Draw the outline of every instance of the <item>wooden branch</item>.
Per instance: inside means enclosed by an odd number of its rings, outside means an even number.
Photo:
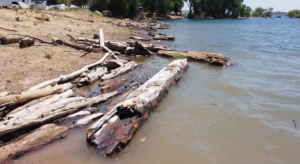
[[[13,37],[17,39],[14,39],[18,41],[10,42],[12,43],[19,43],[19,41],[25,37],[27,37],[40,41],[41,43],[50,44],[54,44],[51,42],[45,41],[43,40],[32,36],[19,34],[7,34],[1,37],[0,38],[1,43],[4,44],[9,44],[11,43],[9,42],[10,43],[6,43],[7,37],[9,37],[7,38]],[[18,36],[20,37],[17,37]],[[3,40],[5,41],[2,41]]]
[[[24,103],[30,101],[34,99],[40,98],[45,96],[57,93],[61,93],[71,88],[72,86],[71,82],[66,84],[62,85],[57,85],[53,87],[51,86],[49,86],[45,88],[33,91],[26,91],[19,94],[15,94],[2,97],[0,97],[0,107],[16,105],[17,104]]]
[[[84,46],[70,42],[66,40],[64,40],[63,45],[65,45],[65,46],[73,48],[77,50],[81,50],[88,51],[88,52],[92,50],[93,49],[87,46]]]
[[[46,86],[51,85],[58,83],[66,82],[67,81],[75,78],[79,76],[83,73],[96,66],[101,65],[104,61],[109,55],[107,52],[104,57],[100,60],[92,64],[86,66],[70,74],[62,76],[58,78],[46,81],[39,84],[29,89],[28,91],[31,91],[46,87]]]
[[[182,56],[189,59],[197,61],[209,63],[210,65],[221,66],[233,66],[236,64],[233,62],[228,58],[220,54],[209,53],[203,52],[185,52],[167,51],[158,51],[158,55],[169,57],[173,57]]]
[[[179,81],[188,67],[187,60],[186,59],[182,60],[176,60],[163,69],[154,76],[138,89],[127,96],[124,101],[123,101],[117,105],[99,120],[88,129],[87,134],[87,142],[92,145],[96,145],[101,151],[104,155],[109,156],[118,151],[120,147],[124,148],[131,140],[136,131],[147,118],[151,110],[155,108],[158,104],[164,98],[168,92],[169,88],[175,83]]]
[[[20,129],[22,129],[34,126],[38,124],[41,125],[54,120],[58,118],[66,116],[76,112],[82,109],[99,103],[104,102],[118,94],[118,92],[112,92],[114,93],[110,93],[87,99],[83,98],[84,97],[79,97],[64,99],[57,102],[48,106],[43,107],[39,109],[34,112],[27,112],[25,111],[21,114],[19,114],[14,117],[9,119],[5,117],[5,121],[0,122],[0,137],[7,134],[18,131]]]
[[[71,40],[77,43],[78,43],[76,39],[72,36],[69,34],[66,35],[71,38]]]
[[[5,28],[4,27],[0,27],[0,29],[7,30],[5,31],[17,32],[16,30]]]
[[[34,17],[35,19],[43,21],[50,21],[50,18],[46,17]]]
[[[54,124],[47,124],[28,134],[15,141],[4,146],[0,147],[1,151],[0,156],[0,163],[7,163],[7,164],[16,159],[31,152],[36,151],[44,147],[49,144],[66,137],[68,128],[63,126],[57,126]]]

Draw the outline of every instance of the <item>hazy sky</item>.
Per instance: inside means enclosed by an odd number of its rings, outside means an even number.
[[[274,11],[281,11],[286,12],[290,10],[296,9],[300,9],[300,0],[244,0],[244,3],[249,6],[253,9],[257,7],[261,7],[266,8],[273,7],[274,9]],[[184,10],[188,10],[187,4],[185,4]]]

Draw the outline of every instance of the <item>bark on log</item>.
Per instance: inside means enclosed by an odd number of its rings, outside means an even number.
[[[132,61],[127,63],[123,66],[113,70],[108,74],[104,75],[102,78],[102,80],[108,80],[116,77],[134,69],[139,65],[136,62]]]
[[[26,91],[19,94],[15,94],[2,97],[0,97],[0,107],[6,106],[17,105],[15,104],[25,103],[34,99],[40,98],[49,95],[59,93],[61,93],[71,88],[72,86],[71,82],[63,85],[49,86],[45,88],[33,91]]]
[[[34,17],[35,19],[43,21],[50,21],[50,18],[46,17]]]
[[[52,43],[57,46],[57,45],[61,45],[65,42],[64,41],[56,37],[53,37],[52,39]]]
[[[58,78],[46,81],[39,84],[29,89],[28,91],[33,91],[38,89],[43,88],[49,85],[53,85],[53,84],[65,82],[71,79],[73,79],[79,76],[83,73],[88,71],[90,69],[103,63],[106,58],[107,58],[109,54],[107,53],[105,56],[98,61],[96,62],[86,66],[70,74],[62,76]]]
[[[108,69],[104,67],[99,67],[101,68],[96,68],[96,69],[91,71],[90,73],[86,75],[86,77],[79,79],[79,82],[77,84],[78,87],[82,87],[81,86],[90,84],[94,82],[99,79],[108,72]]]
[[[154,76],[143,85],[135,91],[130,94],[125,100],[117,105],[110,111],[104,116],[89,128],[87,132],[87,142],[93,145],[97,145],[97,146],[104,155],[109,156],[116,152],[119,147],[124,148],[130,141],[137,130],[143,122],[148,116],[150,111],[155,108],[168,92],[168,90],[174,83],[178,82],[188,67],[186,58],[183,60],[178,60],[174,61]]]
[[[0,40],[1,44],[5,45],[6,44],[19,43],[24,37],[25,36],[11,35],[6,35],[8,36],[4,36],[0,38]]]
[[[155,40],[162,40],[171,41],[175,40],[175,37],[173,36],[166,36],[156,35],[152,38]]]
[[[124,79],[120,80],[108,80],[101,83],[100,82],[101,87],[101,91],[105,93],[108,93],[114,91],[118,89],[128,81],[128,79]]]
[[[108,42],[106,45],[110,50],[115,51],[122,53],[125,53],[125,51],[127,47],[127,45],[119,42]]]
[[[34,39],[27,37],[23,38],[19,43],[19,47],[22,48],[29,47],[34,45]]]
[[[75,122],[74,125],[73,125],[69,128],[74,128],[76,127],[85,125],[89,123],[98,118],[102,117],[104,114],[102,113],[95,113],[97,114],[93,114],[89,116],[83,118]]]
[[[228,58],[220,54],[209,53],[203,52],[185,52],[167,51],[158,51],[158,55],[169,57],[176,57],[181,55],[186,58],[189,59],[197,61],[205,62],[211,64],[209,65],[222,66],[233,66],[236,64],[233,62]]]
[[[88,46],[84,46],[70,42],[66,40],[64,40],[63,44],[68,47],[69,47],[73,48],[77,50],[80,50],[89,51],[87,52],[92,51],[92,48]]]
[[[122,67],[127,63],[129,62],[126,60],[120,59],[116,59],[118,60],[110,60],[104,64],[100,65],[103,67],[105,67],[109,70],[107,71],[110,71],[114,69],[118,69],[116,68]]]
[[[135,42],[135,47],[133,47],[141,52],[141,54],[146,55],[153,55],[153,53],[146,48],[140,43],[139,42]]]
[[[10,119],[6,118],[6,120],[1,122],[0,123],[0,137],[9,133],[15,132],[20,129],[27,128],[38,124],[41,125],[59,118],[62,117],[69,115],[87,107],[104,102],[118,94],[118,92],[114,92],[106,94],[100,96],[87,99],[80,97],[70,98],[59,101],[56,103],[39,109],[34,112],[23,112],[23,114],[20,114]]]
[[[0,147],[1,151],[0,156],[0,163],[9,163],[13,160],[14,160],[34,151],[36,151],[46,146],[47,145],[64,138],[67,136],[67,132],[68,128],[63,126],[57,126],[53,124],[48,124],[41,127],[34,131],[29,134],[22,137],[16,141]]]

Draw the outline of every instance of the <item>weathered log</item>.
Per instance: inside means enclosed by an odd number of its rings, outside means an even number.
[[[92,51],[92,48],[88,46],[84,46],[74,43],[70,42],[66,40],[64,40],[63,45],[65,45],[65,46],[73,48],[77,50]]]
[[[99,39],[100,47],[107,52],[113,57],[116,59],[118,59],[118,58],[114,53],[114,52],[109,49],[109,48],[105,46],[105,42],[103,30],[101,29],[99,29]]]
[[[65,42],[64,41],[56,37],[53,37],[52,39],[52,43],[57,46],[57,45],[61,45]]]
[[[24,37],[25,36],[11,35],[7,35],[0,38],[1,45],[2,44],[6,44],[19,43]]]
[[[58,94],[56,94],[54,95],[50,95],[43,97],[33,100],[28,103],[13,110],[6,115],[8,116],[12,114],[16,113],[29,107],[39,103],[52,97],[56,95]]]
[[[125,100],[134,90],[130,90],[124,94],[111,104],[110,105],[110,106],[105,109],[108,111],[112,110],[115,106]]]
[[[10,94],[10,92],[1,92],[0,95],[0,97],[6,96]]]
[[[148,39],[136,36],[130,36],[129,39],[133,39],[143,41],[150,41],[152,39]]]
[[[70,128],[74,128],[76,127],[85,125],[89,123],[98,118],[102,117],[104,114],[102,113],[95,113],[97,114],[93,114],[89,116],[83,118],[75,122]]]
[[[66,35],[71,38],[71,40],[77,43],[77,41],[74,37],[69,34]]]
[[[129,80],[127,79],[123,79],[121,80],[108,80],[101,83],[100,82],[101,87],[101,91],[105,93],[108,93],[118,89],[119,88],[123,85]]]
[[[128,72],[128,71],[132,70],[138,66],[138,64],[136,62],[132,61],[127,63],[123,66],[113,70],[108,74],[107,74],[102,77],[102,80],[106,80],[111,79],[123,74]]]
[[[154,76],[143,85],[135,91],[130,94],[125,100],[117,105],[110,111],[87,130],[87,142],[93,145],[97,145],[97,146],[104,155],[109,156],[118,150],[119,147],[124,148],[130,141],[137,130],[143,122],[148,116],[151,110],[155,108],[168,92],[168,90],[174,83],[178,82],[188,67],[187,61],[186,59],[182,60],[176,60],[163,69]]]
[[[167,35],[155,32],[150,32],[147,34],[153,37],[157,35],[163,36],[167,36]]]
[[[123,53],[125,53],[125,51],[127,47],[127,45],[119,42],[108,42],[106,45],[109,49],[113,51],[117,51]]]
[[[113,70],[114,69],[118,69],[116,68],[122,67],[127,63],[129,62],[126,60],[120,59],[116,59],[118,60],[110,60],[107,62],[101,65],[102,67],[106,67],[108,70],[109,71]]]
[[[69,115],[87,107],[104,102],[118,94],[118,92],[114,92],[106,94],[105,94],[95,97],[87,99],[80,97],[70,98],[62,100],[48,106],[40,108],[34,112],[24,112],[21,114],[19,114],[12,118],[8,119],[7,117],[5,121],[0,122],[0,137],[7,134],[14,132],[20,129],[27,128],[38,124],[41,125],[59,118],[62,117]]]
[[[34,39],[27,37],[23,38],[19,43],[19,47],[22,48],[29,47],[34,45]]]
[[[64,138],[67,136],[67,132],[68,128],[63,126],[57,126],[53,124],[48,124],[41,127],[34,131],[29,134],[22,137],[16,141],[0,147],[1,151],[0,156],[0,163],[9,163],[13,160],[14,160],[34,151],[36,151],[46,146],[47,145]]]
[[[94,39],[99,39],[99,34],[94,34],[93,40]]]
[[[160,35],[156,35],[152,38],[155,40],[162,40],[171,41],[175,40],[175,37],[173,36],[164,36]]]
[[[70,74],[62,76],[58,78],[46,81],[39,84],[29,89],[28,91],[33,91],[38,89],[43,88],[49,85],[53,85],[53,84],[65,82],[71,79],[73,79],[79,76],[83,73],[88,71],[90,69],[103,63],[105,59],[109,56],[108,52],[105,56],[98,61],[89,65],[86,66]]]
[[[72,114],[66,117],[65,120],[73,119],[79,117],[89,115],[92,113],[89,111],[79,111],[79,112]]]
[[[236,64],[233,62],[228,58],[220,54],[209,53],[203,52],[185,52],[167,51],[158,51],[158,55],[169,57],[175,57],[182,56],[188,59],[209,63],[210,65],[221,66],[233,66]]]
[[[6,106],[17,105],[15,104],[25,103],[34,99],[40,98],[49,95],[59,93],[61,93],[71,88],[72,86],[71,82],[66,84],[53,86],[49,86],[45,88],[34,91],[27,91],[17,94],[10,95],[2,97],[0,97],[0,107]]]
[[[70,89],[65,92],[58,95],[54,95],[50,98],[33,105],[29,107],[24,109],[11,114],[8,114],[7,117],[10,118],[17,117],[21,115],[26,115],[26,113],[29,113],[34,112],[38,110],[43,107],[48,106],[55,103],[59,101],[73,96],[73,90]]]
[[[50,18],[46,17],[34,17],[35,19],[43,21],[50,21]]]
[[[135,47],[134,48],[138,50],[143,54],[148,55],[153,55],[153,53],[146,48],[140,43],[139,42],[135,42]]]
[[[79,79],[78,84],[77,82],[77,86],[81,87],[79,86],[81,86],[90,84],[94,82],[99,79],[108,72],[108,69],[105,67],[98,67],[100,68],[96,68],[96,69],[91,71],[90,73],[86,75],[86,77]]]

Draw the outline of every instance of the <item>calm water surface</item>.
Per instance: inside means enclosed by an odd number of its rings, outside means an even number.
[[[272,164],[300,164],[300,43],[300,20],[284,18],[282,19],[252,19],[195,21],[187,20],[167,21],[175,25],[169,30],[159,31],[168,34],[176,35],[176,42],[165,43],[171,48],[178,50],[204,51],[224,54],[238,64],[234,67],[220,68],[213,67],[206,64],[190,62],[190,67],[178,85],[174,86],[168,95],[138,132],[129,146],[121,153],[109,159],[103,157],[96,151],[85,143],[85,134],[87,127],[77,129],[66,139],[45,148],[38,152],[22,158],[15,162],[20,164],[37,163],[53,164],[58,163],[87,164],[130,164],[134,163],[143,164],[164,164],[168,163],[177,164],[189,163],[224,164],[251,164],[255,163]],[[144,69],[156,72],[168,64],[172,60],[156,57],[144,61]],[[298,123],[298,131],[294,127],[293,119]],[[140,140],[146,138],[144,142]]]

